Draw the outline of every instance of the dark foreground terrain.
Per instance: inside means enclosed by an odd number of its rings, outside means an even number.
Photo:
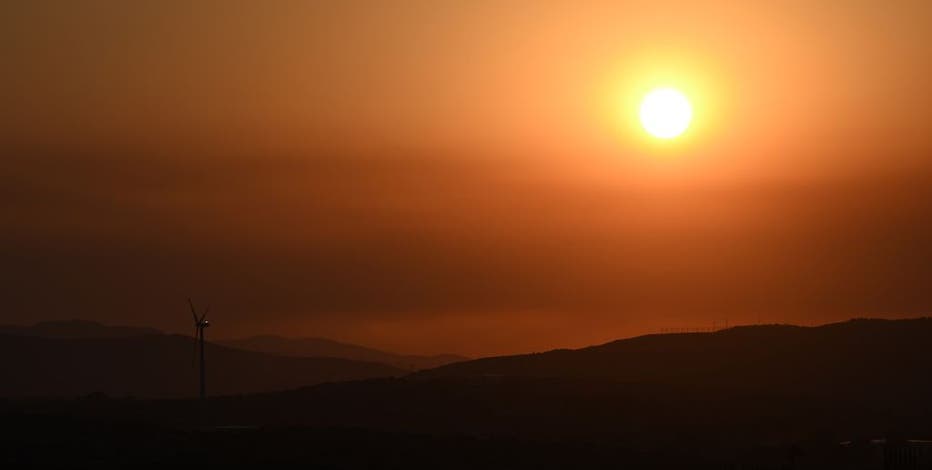
[[[883,467],[884,446],[866,441],[842,444],[818,439],[798,442],[707,448],[688,443],[661,449],[647,449],[612,440],[532,439],[514,437],[391,432],[359,428],[333,428],[286,426],[252,427],[229,426],[208,428],[181,428],[131,420],[78,418],[68,415],[33,414],[7,411],[2,417],[5,426],[12,430],[1,446],[0,463],[4,468],[59,466],[69,468],[149,468],[184,465],[203,465],[208,467],[277,466],[336,469],[531,469],[618,468],[661,469],[665,468],[726,469],[926,468],[922,467]],[[911,447],[906,441],[890,441],[885,453]]]
[[[68,466],[104,465],[134,467],[201,463],[211,466],[251,464],[257,466],[281,464],[300,465],[310,468],[452,468],[572,468],[577,464],[593,469],[617,461],[640,462],[650,461],[650,457],[609,445],[547,442],[459,435],[435,435],[383,432],[363,429],[294,427],[242,428],[222,428],[202,431],[158,426],[136,422],[73,419],[61,416],[5,415],[4,422],[17,428],[18,432],[4,444],[8,448],[0,459],[2,465],[43,465],[52,464]]]

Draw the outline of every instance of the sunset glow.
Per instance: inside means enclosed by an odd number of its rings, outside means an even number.
[[[663,139],[671,139],[681,135],[688,129],[693,115],[692,108],[686,96],[678,90],[670,88],[658,88],[647,94],[641,104],[639,116],[643,127],[652,136]]]
[[[208,338],[270,334],[332,338],[406,354],[454,353],[472,357],[591,345],[670,327],[708,326],[727,317],[732,322],[827,322],[876,313],[932,312],[932,97],[926,80],[932,72],[932,2],[765,2],[694,1],[332,2],[146,2],[91,2],[7,2],[0,18],[4,120],[0,135],[4,192],[0,234],[8,277],[0,323],[26,324],[62,317],[121,323],[132,310],[135,324],[191,334],[186,299],[215,304]],[[181,321],[170,315],[181,303]]]

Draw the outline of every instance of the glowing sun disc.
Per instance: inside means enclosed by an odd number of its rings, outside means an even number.
[[[692,108],[686,96],[678,90],[670,88],[659,88],[648,93],[642,101],[639,114],[642,126],[652,136],[663,139],[671,139],[680,135],[687,130],[692,119]]]

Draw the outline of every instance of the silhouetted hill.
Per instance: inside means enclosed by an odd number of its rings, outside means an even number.
[[[915,383],[929,384],[932,375],[925,372],[932,360],[932,318],[909,320],[855,320],[816,327],[773,325],[737,327],[712,333],[662,334],[643,336],[575,350],[556,350],[543,353],[485,358],[445,366],[415,374],[420,378],[454,377],[458,378],[497,377],[606,379],[631,383],[680,384],[700,384],[705,386],[769,390],[800,390],[844,393],[856,389],[863,391]],[[902,392],[909,393],[908,387],[903,387]]]
[[[17,335],[0,335],[0,396],[35,396],[68,397],[100,392],[113,396],[166,397],[193,396],[196,392],[195,342],[191,337],[159,334],[155,335],[101,338],[51,338]],[[296,358],[265,354],[208,344],[206,349],[208,394],[238,394],[290,389],[324,382],[401,375],[402,370],[381,364],[334,358]]]
[[[118,326],[109,326],[92,321],[73,319],[75,320],[51,321],[40,322],[30,326],[12,325],[0,325],[0,335],[34,336],[52,338],[112,338],[163,334],[163,332],[153,328]]]
[[[278,336],[264,335],[238,339],[217,341],[217,343],[240,349],[291,356],[304,357],[333,357],[373,362],[380,362],[411,371],[431,368],[470,359],[462,356],[448,354],[424,356],[420,355],[401,355],[352,344],[344,343],[322,338],[287,338]]]

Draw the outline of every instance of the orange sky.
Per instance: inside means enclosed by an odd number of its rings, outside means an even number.
[[[4,192],[0,212],[7,308],[0,319],[11,322],[78,317],[187,331],[183,299],[190,294],[216,304],[218,336],[275,333],[328,336],[406,352],[499,353],[582,345],[670,326],[708,326],[713,320],[817,322],[866,315],[902,316],[929,313],[932,267],[932,95],[927,88],[932,67],[932,3],[921,1],[650,2],[426,1],[228,2],[22,1],[0,5],[0,86]],[[645,137],[630,111],[643,92],[656,84],[674,84],[689,94],[695,107],[694,127],[681,140],[662,146]]]

